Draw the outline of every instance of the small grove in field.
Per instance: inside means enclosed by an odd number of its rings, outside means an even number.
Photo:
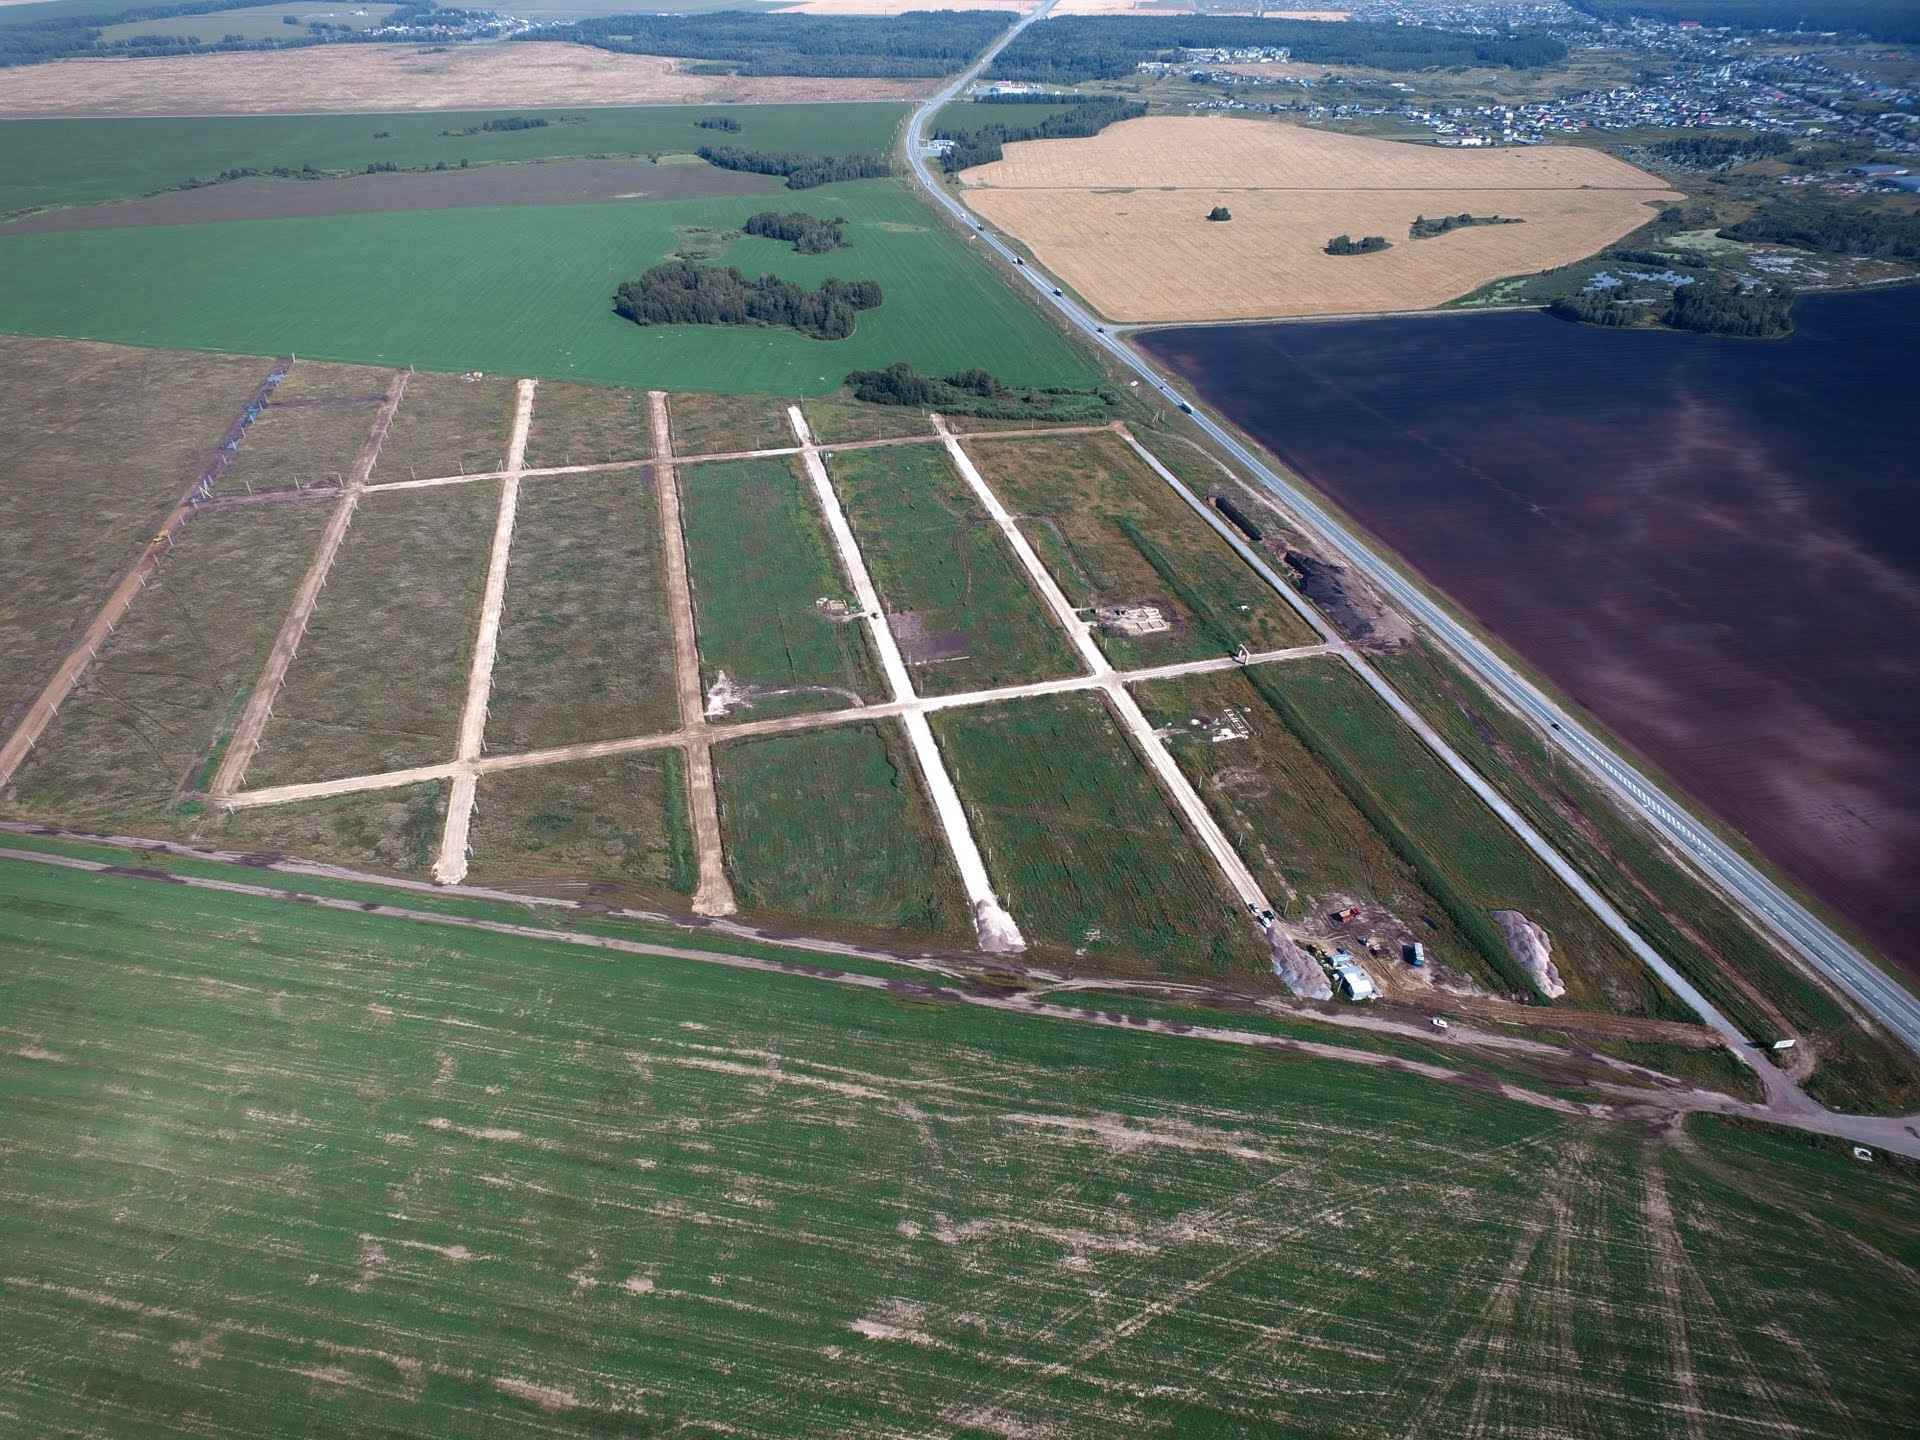
[[[750,281],[741,271],[672,260],[621,284],[614,293],[614,312],[638,325],[784,327],[819,340],[843,340],[852,335],[861,311],[875,309],[884,302],[880,287],[872,282],[828,278],[814,291],[767,274]]]

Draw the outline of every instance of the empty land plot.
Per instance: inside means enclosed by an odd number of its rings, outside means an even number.
[[[1265,948],[1248,918],[1134,751],[1107,706],[1097,695],[1071,694],[937,713],[932,720],[997,889],[1028,940],[1071,950],[1129,968],[1179,975],[1266,975]]]
[[[372,480],[382,482],[498,471],[504,466],[516,401],[516,383],[511,377],[491,373],[474,380],[458,374],[422,373],[413,375],[383,443]]]
[[[98,826],[167,827],[179,821],[181,792],[204,788],[224,748],[224,740],[258,674],[328,516],[325,503],[202,511],[193,518],[5,792],[7,807],[19,814]]]
[[[806,710],[837,709],[884,697],[859,608],[838,565],[810,489],[787,459],[767,459],[692,466],[679,474],[683,522],[708,718],[763,718]]]
[[[657,493],[650,471],[636,470],[603,475],[530,480],[521,485],[485,733],[489,750],[524,750],[671,730],[678,726],[670,621],[664,578]]]
[[[234,34],[249,40],[282,40],[307,37],[306,24],[316,21],[353,30],[371,29],[384,23],[398,6],[386,4],[367,6],[344,6],[334,9],[304,6],[291,10],[280,4],[220,11],[216,13],[124,22],[101,26],[101,39],[109,44],[141,37],[170,37],[194,39],[210,44]],[[284,16],[292,15],[302,23],[298,26],[285,25]]]
[[[697,879],[681,751],[669,750],[534,768],[491,772],[480,778],[471,832],[472,862],[468,875],[470,883],[510,886],[566,896],[589,894],[628,903],[666,903],[682,911]]]
[[[545,381],[537,392],[525,453],[527,468],[546,468],[647,459],[653,454],[649,403],[646,392]]]
[[[675,455],[730,453],[760,449],[793,447],[797,442],[786,420],[787,400],[761,395],[723,395],[676,393],[669,396],[669,418]]]
[[[0,1400],[23,1433],[170,1434],[186,1404],[222,1434],[268,1434],[321,1410],[335,1432],[586,1435],[632,1425],[636,1389],[652,1415],[794,1436],[945,1433],[969,1414],[974,1433],[1113,1435],[1115,1391],[1127,1395],[1128,1433],[1402,1436],[1494,1433],[1685,1436],[1690,1414],[1756,1414],[1781,1434],[1868,1432],[1916,1404],[1919,1188],[1907,1167],[1857,1164],[1838,1146],[1696,1119],[1670,1141],[1389,1070],[918,1002],[833,984],[0,861],[0,1137],[9,1157],[0,1342],[35,1359],[0,1376]],[[1329,1356],[1365,1358],[1374,1380],[1329,1386]],[[1031,1368],[1007,1385],[1008,1337]]]
[[[254,357],[189,355],[85,343],[0,337],[0,494],[8,510],[0,531],[0,727],[8,727],[51,675],[168,514],[208,462],[274,362]]]
[[[1094,633],[1104,653],[1119,669],[1232,654],[1242,642],[1255,651],[1316,643],[1317,637],[1170,488],[1147,468],[1117,435],[1101,434],[971,444],[967,448],[988,484],[1012,513],[1071,603],[1077,607],[1150,607],[1166,629],[1135,633],[1139,620],[1102,624]]]
[[[499,499],[499,481],[365,496],[320,596],[246,780],[252,787],[322,779],[449,760],[454,754]]]
[[[873,405],[840,395],[802,401],[802,408],[812,433],[821,444],[906,436],[931,435],[933,431],[927,410],[922,407]]]
[[[197,839],[229,849],[288,854],[306,860],[423,878],[429,875],[444,826],[448,785],[437,780],[376,792],[344,795],[210,815]]]
[[[363,448],[393,375],[390,371],[367,367],[297,363],[289,376],[276,389],[263,412],[250,425],[219,488],[227,494],[342,484]]]
[[[1423,885],[1446,909],[1453,926],[1512,991],[1526,990],[1525,969],[1511,957],[1489,915],[1496,910],[1517,910],[1546,931],[1569,1005],[1683,1019],[1692,1017],[1480,800],[1442,766],[1407,727],[1343,663],[1315,659],[1247,671],[1248,680],[1300,740],[1329,770],[1386,840],[1419,873]]]
[[[1074,674],[1081,668],[1069,642],[1054,625],[1007,544],[939,446],[846,452],[831,459],[831,477],[917,688],[922,693],[947,694]]]
[[[1401,310],[1434,306],[1501,277],[1552,268],[1590,255],[1652,218],[1655,200],[1680,198],[1658,180],[1600,151],[1579,146],[1462,150],[1371,139],[1271,122],[1209,117],[1149,117],[1116,125],[1093,138],[1023,142],[1007,147],[1006,158],[965,172],[970,205],[1030,245],[1039,259],[1112,319],[1143,322]],[[1414,218],[1463,212],[1517,218],[1522,224],[1465,228],[1419,243],[1406,238]],[[1340,233],[1386,236],[1394,248],[1361,256],[1327,256],[1323,246]],[[1234,218],[1224,225],[1204,218],[1216,204],[1229,207]]]
[[[742,910],[830,924],[903,932],[971,947],[973,936],[969,905],[899,724],[891,721],[838,727],[721,745],[713,752],[728,873]]]
[[[618,54],[584,46],[546,42],[452,47],[442,50],[403,45],[351,44],[262,53],[227,53],[137,60],[72,59],[19,68],[8,78],[0,112],[13,116],[190,116],[295,113],[311,111],[419,111],[485,107],[665,104],[717,102],[802,104],[840,100],[905,100],[936,89],[938,79],[706,76],[689,73],[683,63],[658,57]]]

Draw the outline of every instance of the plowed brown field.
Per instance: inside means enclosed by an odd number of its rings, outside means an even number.
[[[1598,151],[1569,147],[1465,151],[1377,140],[1266,122],[1220,118],[1155,117],[1118,124],[1092,139],[1026,142],[1008,147],[1005,159],[964,172],[973,207],[1032,247],[1040,259],[1112,319],[1141,322],[1404,310],[1432,306],[1505,276],[1551,268],[1589,255],[1650,219],[1652,200],[1678,197],[1653,177]],[[1524,224],[1467,228],[1418,242],[1407,237],[1414,218],[1464,212],[1520,218]],[[1322,247],[1339,233],[1387,236],[1394,248],[1362,256],[1328,257]],[[1230,208],[1233,220],[1217,224],[1204,218],[1216,204]]]

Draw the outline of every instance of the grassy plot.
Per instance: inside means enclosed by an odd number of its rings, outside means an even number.
[[[546,381],[537,390],[524,460],[527,468],[548,468],[647,459],[653,454],[649,400],[646,393]]]
[[[788,459],[768,459],[703,465],[679,471],[683,524],[701,657],[703,691],[711,702],[718,688],[731,697],[712,717],[762,718],[808,710],[837,709],[886,696],[870,652],[870,642],[808,486]]]
[[[472,830],[471,882],[522,887],[550,894],[588,894],[625,903],[666,902],[681,910],[698,877],[687,811],[683,756],[677,748],[538,768],[493,772],[480,779]]]
[[[1137,1435],[1504,1433],[1685,1436],[1696,1413],[1757,1414],[1773,1430],[1857,1434],[1915,1404],[1919,1190],[1912,1176],[1778,1136],[1697,1124],[1679,1146],[1383,1070],[919,1004],[802,979],[624,956],[158,884],[0,864],[0,994],[9,1044],[0,1059],[0,1135],[9,1151],[2,1337],[36,1364],[0,1380],[0,1398],[28,1433],[170,1434],[185,1409],[222,1434],[397,1429],[420,1435],[597,1434],[643,1425],[809,1435],[946,1432],[1112,1434],[1116,1393]],[[1724,1182],[1728,1170],[1793,1177],[1763,1190]],[[1327,1384],[1333,1363],[1367,1367],[1365,1386]],[[1808,1246],[1808,1227],[1846,1241]]]
[[[1095,632],[1103,652],[1120,668],[1231,654],[1243,642],[1253,651],[1313,643],[1317,638],[1308,626],[1239,560],[1232,550],[1115,435],[1101,434],[1030,440],[977,443],[967,447],[983,477],[1011,512],[1075,607],[1152,605],[1172,627],[1137,637],[1106,626]]]
[[[1783,1030],[1810,1042],[1818,1061],[1808,1091],[1835,1109],[1908,1111],[1920,1104],[1920,1067],[1898,1044],[1858,1026],[1840,1004],[1778,954],[1720,898],[1674,863],[1650,834],[1630,821],[1575,768],[1551,754],[1538,733],[1492,702],[1478,685],[1423,644],[1379,660],[1398,690],[1472,763],[1486,775],[1515,775],[1522,783],[1502,786],[1509,798],[1657,949],[1736,1023],[1756,1037],[1771,1038]]]
[[[225,435],[271,367],[270,359],[170,355],[109,346],[0,338],[0,493],[8,510],[0,531],[0,719],[38,693],[175,504],[212,459]]]
[[[368,495],[361,503],[328,578],[246,779],[251,788],[446,761],[454,756],[498,505],[498,481],[442,488]]]
[[[205,787],[225,738],[257,677],[330,511],[326,502],[203,511],[195,515],[8,788],[6,798],[14,812],[73,823],[127,825],[136,831],[169,828],[188,818],[177,811],[182,791]]]
[[[448,789],[446,782],[424,782],[396,789],[325,798],[208,816],[198,838],[225,848],[289,854],[303,859],[426,878],[436,856],[444,824]]]
[[[0,213],[53,204],[89,203],[140,195],[233,169],[360,170],[372,162],[417,167],[592,156],[690,153],[719,133],[698,128],[698,119],[721,112],[741,122],[741,131],[718,139],[756,149],[832,154],[886,150],[908,107],[897,103],[838,103],[827,105],[661,106],[498,111],[451,111],[176,118],[19,120],[6,122],[12,143],[0,148]],[[511,131],[479,131],[485,121],[522,114],[545,117],[547,126]],[[193,23],[216,26],[224,16],[192,17]]]
[[[1537,988],[1489,918],[1493,910],[1516,909],[1547,932],[1568,1004],[1679,1019],[1694,1018],[1657,981],[1462,783],[1443,770],[1438,761],[1345,665],[1333,660],[1308,660],[1247,671],[1251,684],[1338,781],[1350,800],[1446,910],[1451,925],[1509,990],[1522,994]]]
[[[898,722],[878,722],[726,744],[714,756],[728,871],[737,898],[746,911],[856,927],[906,932],[964,945],[974,938],[965,895]]]
[[[309,36],[305,21],[314,20],[355,30],[371,29],[385,22],[397,6],[389,4],[332,8],[302,6],[291,9],[284,4],[249,7],[203,14],[102,25],[100,38],[109,45],[139,37],[184,37],[212,45],[233,34],[249,40],[282,41]],[[287,15],[301,20],[299,25],[284,24]],[[106,15],[114,13],[110,7],[96,13]]]
[[[912,672],[914,684],[922,693],[945,694],[1076,673],[1081,668],[1068,640],[1058,631],[1008,545],[939,446],[843,452],[829,464],[834,486]]]
[[[517,400],[517,385],[511,377],[489,374],[473,378],[462,375],[421,373],[411,376],[382,446],[373,480],[388,481],[493,472],[504,468]]]
[[[807,400],[802,407],[812,433],[821,443],[830,443],[933,434],[928,412],[916,407],[869,404],[840,395]]]
[[[1097,695],[1073,694],[939,713],[932,722],[965,803],[996,889],[1028,939],[1122,965],[1169,974],[1266,975],[1265,949],[1244,912],[1135,753],[1105,703]]]
[[[682,455],[731,453],[759,449],[790,448],[797,444],[788,420],[786,399],[756,395],[719,395],[675,393],[668,400],[674,453]]]
[[[794,395],[833,393],[850,371],[903,361],[940,376],[977,365],[1018,386],[1094,384],[1091,365],[898,181],[870,180],[807,191],[809,210],[847,217],[850,250],[811,257],[765,239],[730,237],[716,260],[814,287],[829,278],[873,280],[886,298],[845,341],[819,341],[792,330],[707,326],[639,327],[612,312],[615,285],[675,253],[688,226],[735,233],[749,215],[768,206],[765,196],[384,213],[0,237],[0,315],[11,330],[201,349],[297,354],[316,359],[576,380],[621,386]]]
[[[364,447],[393,376],[392,372],[369,367],[299,364],[275,390],[264,412],[250,425],[219,487],[224,495],[342,484]]]
[[[657,492],[649,471],[635,470],[609,474],[525,480],[521,485],[489,706],[485,743],[492,750],[525,750],[671,730],[679,724],[670,616],[664,582]]]

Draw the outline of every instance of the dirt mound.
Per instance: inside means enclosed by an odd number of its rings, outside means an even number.
[[[1503,910],[1493,912],[1493,918],[1499,926],[1510,951],[1526,970],[1541,993],[1551,999],[1562,997],[1566,988],[1552,959],[1550,938],[1544,930],[1519,911]]]
[[[1328,978],[1317,962],[1276,927],[1269,932],[1273,971],[1291,993],[1304,998],[1327,1000],[1332,999],[1332,990]]]

